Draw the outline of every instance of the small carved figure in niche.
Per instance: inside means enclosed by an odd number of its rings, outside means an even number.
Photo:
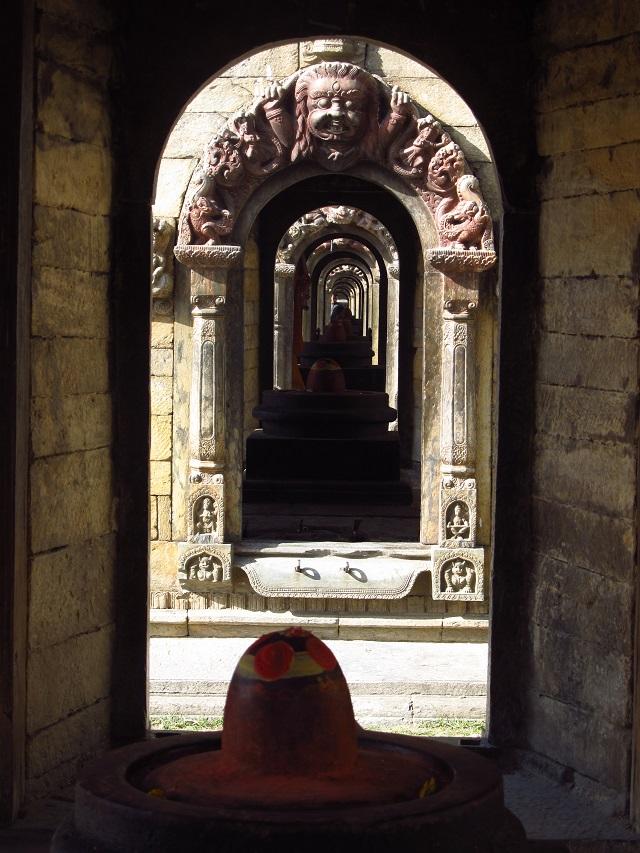
[[[214,562],[213,556],[209,554],[201,554],[197,559],[192,562],[189,574],[189,579],[201,581],[211,581],[218,582],[221,580],[222,572],[220,565]]]
[[[475,589],[476,572],[473,566],[470,562],[463,560],[456,560],[446,565],[443,575],[446,586],[444,592],[467,593],[473,593]]]
[[[448,532],[448,538],[456,540],[463,540],[468,538],[469,534],[470,528],[466,514],[466,506],[463,511],[463,506],[460,502],[454,505],[452,518],[446,525]]]
[[[197,511],[197,520],[195,525],[196,533],[202,535],[212,535],[215,531],[216,514],[212,497],[205,496],[202,500],[199,511]]]

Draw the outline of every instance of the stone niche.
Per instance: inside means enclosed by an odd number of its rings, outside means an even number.
[[[288,44],[252,55],[209,82],[185,108],[167,142],[159,168],[154,214],[152,359],[151,600],[157,608],[212,607],[221,621],[229,609],[268,613],[290,609],[341,616],[360,611],[374,620],[389,613],[408,624],[435,616],[465,617],[477,626],[477,639],[486,637],[488,596],[484,573],[491,563],[491,512],[493,487],[496,308],[488,281],[495,281],[493,229],[501,214],[500,190],[486,141],[469,107],[432,71],[391,49],[351,39],[332,38]],[[376,556],[375,589],[404,589],[397,577],[412,577],[405,591],[386,598],[367,585],[367,571],[338,573],[350,564],[349,548],[327,545],[331,580],[323,596],[323,578],[295,571],[310,551],[305,543],[262,544],[242,538],[243,441],[256,424],[250,413],[258,399],[258,316],[262,283],[258,281],[260,238],[251,228],[256,214],[271,196],[305,176],[338,173],[373,182],[396,196],[414,220],[421,243],[413,307],[413,457],[422,477],[420,541],[375,550],[351,549],[359,565]],[[315,238],[314,263],[323,262],[322,228],[356,258],[329,268],[318,292],[339,283],[346,302],[361,290],[377,288],[381,272],[364,244],[383,247],[379,253],[390,288],[386,335],[394,335],[402,262],[394,245],[393,226],[354,208],[313,209],[284,232],[273,272],[276,314],[274,356],[278,387],[288,387],[291,334],[277,319],[291,299],[294,266]],[[397,393],[398,369],[388,348],[383,380],[391,402]],[[340,135],[327,124],[332,109],[339,114]],[[412,562],[396,576],[389,559]],[[270,571],[291,579],[274,583]],[[326,317],[327,308],[316,307],[316,318]]]

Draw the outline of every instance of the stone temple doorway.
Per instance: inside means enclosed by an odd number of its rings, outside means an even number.
[[[154,214],[151,493],[151,636],[249,637],[285,622],[307,626],[329,639],[481,643],[487,640],[491,569],[497,310],[495,235],[500,223],[500,194],[488,146],[469,108],[435,73],[390,49],[345,38],[283,44],[251,55],[212,79],[188,104],[169,137],[159,167]],[[387,412],[384,427],[369,431],[371,412],[353,416],[366,426],[361,435],[344,434],[344,407],[335,434],[324,410],[312,411],[324,393],[337,393],[330,410],[362,391]],[[312,478],[302,477],[325,437],[365,441],[357,467],[352,453],[339,458],[340,479],[330,470]],[[292,418],[257,462],[250,455],[270,420],[282,421],[282,399],[307,408]],[[322,360],[336,362],[342,386],[310,388],[310,376]],[[380,476],[382,448],[393,445],[398,477]],[[349,326],[331,321],[335,307],[350,314]],[[321,430],[299,430],[305,417]],[[339,361],[348,343],[355,358]]]

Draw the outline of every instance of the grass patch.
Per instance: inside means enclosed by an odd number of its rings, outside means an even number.
[[[418,721],[413,724],[384,724],[364,725],[368,729],[393,733],[437,737],[481,737],[484,732],[484,720],[442,717],[438,719]],[[154,715],[150,717],[151,730],[178,731],[213,731],[222,729],[222,717],[205,717],[174,715]]]

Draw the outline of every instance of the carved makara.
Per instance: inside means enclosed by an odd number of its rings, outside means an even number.
[[[432,115],[420,117],[409,96],[395,87],[391,88],[357,65],[346,62],[321,62],[303,69],[286,83],[268,82],[253,104],[231,119],[225,129],[208,144],[202,163],[199,183],[181,218],[180,245],[213,245],[223,242],[232,232],[237,214],[254,188],[269,175],[294,162],[309,160],[330,171],[345,171],[361,161],[374,161],[392,170],[415,189],[433,213],[439,235],[440,250],[449,250],[444,262],[450,267],[485,268],[495,262],[490,214],[480,194],[478,180],[468,172],[463,153]],[[297,230],[313,224],[313,219],[305,218],[297,224]],[[484,252],[471,262],[466,258],[472,252]],[[180,259],[189,264],[190,256],[185,252]],[[432,262],[437,266],[440,259],[436,254]]]

